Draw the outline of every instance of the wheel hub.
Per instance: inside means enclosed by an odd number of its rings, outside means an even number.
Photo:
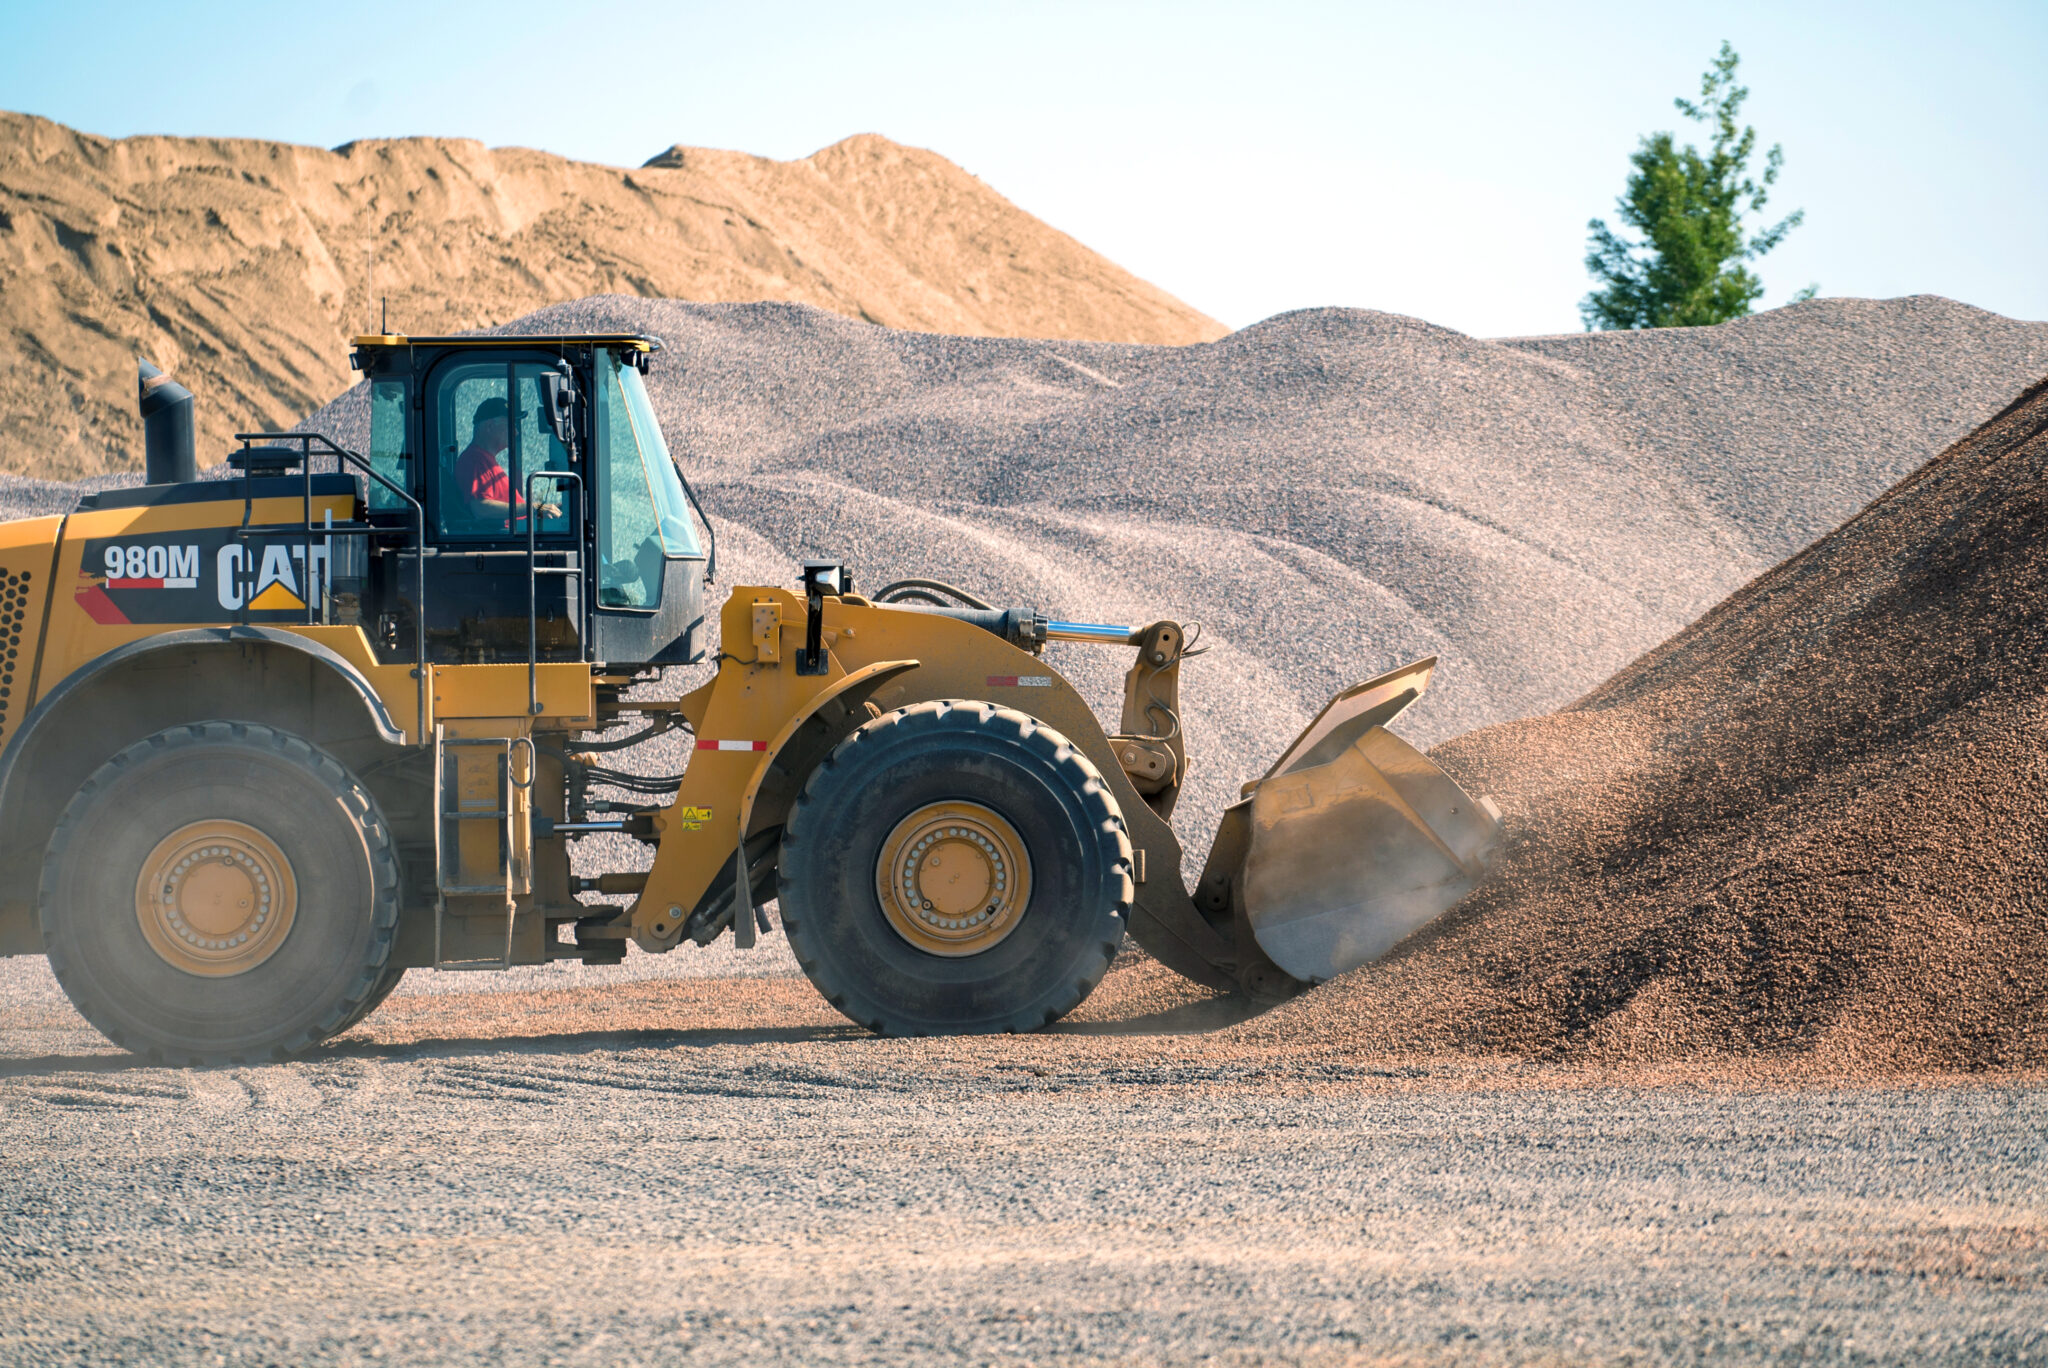
[[[986,951],[1011,935],[1028,903],[1031,877],[1029,857],[1015,829],[995,811],[974,802],[945,802],[925,806],[905,817],[885,841],[877,866],[877,890],[887,921],[902,938],[920,950],[943,957],[962,957]]]
[[[185,972],[204,977],[228,977],[248,971],[267,960],[284,941],[296,912],[296,885],[290,864],[277,844],[253,826],[229,820],[211,820],[186,825],[163,839],[144,860],[136,888],[136,911],[145,938],[162,960]]]

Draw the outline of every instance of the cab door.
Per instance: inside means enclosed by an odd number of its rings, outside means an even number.
[[[528,658],[529,594],[534,595],[539,660],[583,659],[584,590],[573,576],[529,576],[529,519],[533,520],[538,563],[553,566],[581,564],[583,515],[576,481],[528,477],[548,471],[572,471],[570,454],[552,430],[543,407],[541,375],[565,369],[559,357],[517,351],[456,352],[430,367],[424,379],[422,423],[426,458],[419,473],[426,518],[426,635],[429,660],[462,663],[524,663]]]

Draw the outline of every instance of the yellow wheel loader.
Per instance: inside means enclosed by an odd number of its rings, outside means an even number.
[[[567,959],[603,964],[730,936],[750,948],[775,900],[794,955],[822,993],[852,1021],[886,1034],[1028,1030],[1054,1022],[1092,991],[1128,934],[1178,973],[1217,988],[1277,996],[1378,957],[1473,886],[1499,836],[1498,816],[1384,727],[1427,687],[1433,661],[1397,670],[1339,695],[1226,813],[1206,866],[1190,884],[1169,816],[1189,762],[1177,683],[1191,646],[1177,622],[1105,626],[996,607],[932,580],[860,594],[846,566],[811,561],[795,586],[734,586],[723,599],[710,680],[682,697],[653,698],[665,667],[705,661],[717,554],[709,523],[665,445],[641,378],[661,343],[645,336],[416,337],[359,337],[352,360],[366,378],[369,439],[360,453],[312,433],[248,435],[213,479],[196,470],[189,393],[143,362],[141,388],[148,484],[85,495],[73,513],[0,524],[0,953],[43,953],[80,1012],[121,1046],[170,1061],[265,1060],[308,1049],[371,1012],[407,969],[488,970]],[[1052,640],[1130,651],[1121,716],[1111,732],[1041,655]],[[652,848],[646,873],[572,874],[573,843],[606,833]],[[681,773],[660,775],[622,753],[669,732],[689,738]]]

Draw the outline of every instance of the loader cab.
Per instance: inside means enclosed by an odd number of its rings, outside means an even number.
[[[660,341],[631,335],[511,338],[358,338],[355,360],[369,382],[369,464],[397,489],[368,481],[369,519],[394,530],[422,527],[424,567],[413,566],[410,548],[375,558],[371,591],[384,644],[402,654],[413,639],[417,571],[423,570],[425,635],[429,660],[464,663],[524,662],[532,645],[539,660],[587,660],[614,665],[685,663],[702,659],[709,555],[693,498],[665,444],[642,378]]]

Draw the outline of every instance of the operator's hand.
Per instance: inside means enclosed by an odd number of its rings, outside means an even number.
[[[542,502],[536,506],[539,514],[545,518],[552,518],[561,516],[562,510],[560,506],[551,502]]]

